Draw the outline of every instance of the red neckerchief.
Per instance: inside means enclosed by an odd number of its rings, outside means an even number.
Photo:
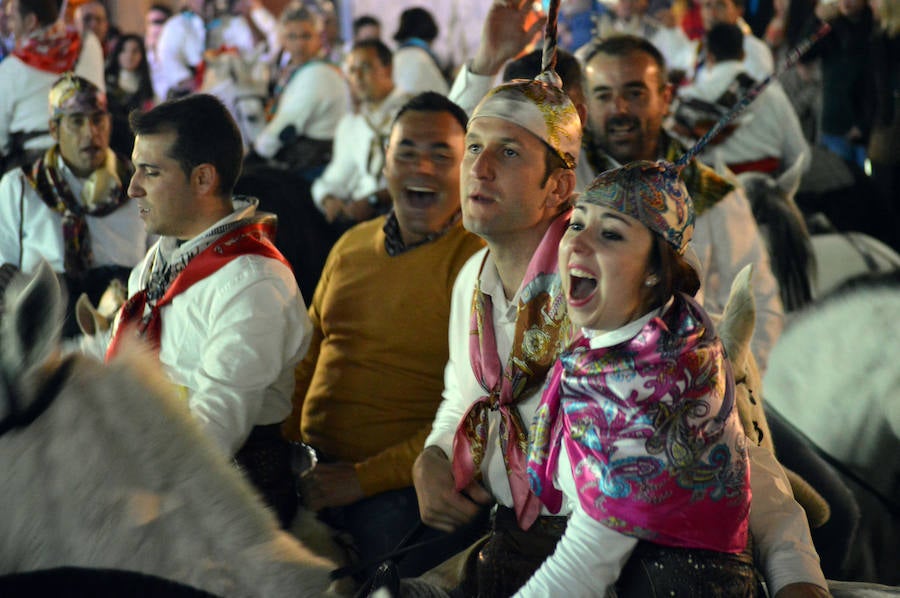
[[[186,290],[194,284],[212,274],[233,260],[244,255],[256,255],[278,260],[290,268],[290,264],[278,250],[271,241],[275,234],[275,225],[269,222],[251,222],[224,235],[193,258],[171,283],[161,299],[151,306],[149,316],[143,317],[147,303],[147,289],[140,290],[124,304],[121,310],[118,326],[111,341],[106,354],[106,362],[110,361],[119,350],[127,330],[136,329],[138,336],[143,338],[158,352],[160,348],[161,334],[161,308],[170,303],[174,297]]]
[[[22,45],[14,50],[12,54],[29,66],[41,71],[57,74],[72,70],[79,57],[82,45],[82,38],[74,28],[66,27],[61,23],[57,23],[28,37]]]

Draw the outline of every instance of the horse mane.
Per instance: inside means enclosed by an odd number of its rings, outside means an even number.
[[[798,310],[813,302],[813,291],[817,267],[810,237],[802,214],[789,193],[784,190],[777,180],[763,173],[744,173],[738,177],[747,195],[753,214],[766,241],[773,272],[779,284],[781,298],[786,311]]]

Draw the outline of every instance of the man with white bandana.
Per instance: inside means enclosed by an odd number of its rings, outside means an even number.
[[[128,273],[141,259],[146,249],[147,236],[140,220],[136,203],[129,200],[125,192],[131,172],[129,163],[119,158],[109,149],[110,121],[105,94],[90,82],[68,72],[54,84],[49,93],[49,130],[56,143],[33,164],[10,170],[0,181],[0,264],[32,273],[43,259],[64,278],[71,305],[83,291],[96,303],[112,279],[127,280]],[[68,317],[64,333],[69,336],[77,333],[74,318]]]
[[[136,333],[157,352],[164,372],[181,391],[195,419],[226,459],[234,458],[286,526],[296,510],[296,495],[291,475],[289,446],[281,437],[279,426],[291,411],[294,367],[309,346],[311,326],[290,265],[274,246],[275,217],[256,212],[257,199],[231,197],[241,169],[243,150],[241,134],[225,106],[211,95],[197,94],[162,104],[145,113],[132,113],[130,121],[136,137],[132,158],[136,169],[127,192],[137,204],[147,232],[162,236],[132,272],[128,284],[129,298],[118,315],[111,334],[84,340],[82,350],[98,357],[113,358],[127,337]]]

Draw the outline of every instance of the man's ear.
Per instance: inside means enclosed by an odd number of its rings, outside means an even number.
[[[672,84],[667,82],[664,85],[661,91],[662,98],[665,103],[666,108],[665,113],[668,115],[675,92],[674,88]]]
[[[559,211],[560,207],[570,200],[575,191],[576,185],[576,175],[573,169],[560,168],[551,174],[548,180],[548,194],[546,200],[546,205],[548,209],[555,212]]]
[[[191,183],[195,188],[199,194],[204,195],[214,194],[218,186],[219,178],[216,168],[211,163],[204,163],[194,167],[191,176]]]

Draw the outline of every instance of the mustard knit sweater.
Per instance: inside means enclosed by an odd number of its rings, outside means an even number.
[[[457,224],[440,238],[391,258],[384,247],[383,217],[355,226],[338,241],[329,255],[308,312],[313,324],[313,339],[306,358],[297,366],[293,414],[286,424],[287,435],[301,439],[339,461],[353,462],[362,488],[367,496],[412,485],[411,468],[423,445],[441,398],[444,368],[448,358],[448,326],[451,292],[457,273],[470,256],[482,247],[482,241]]]

